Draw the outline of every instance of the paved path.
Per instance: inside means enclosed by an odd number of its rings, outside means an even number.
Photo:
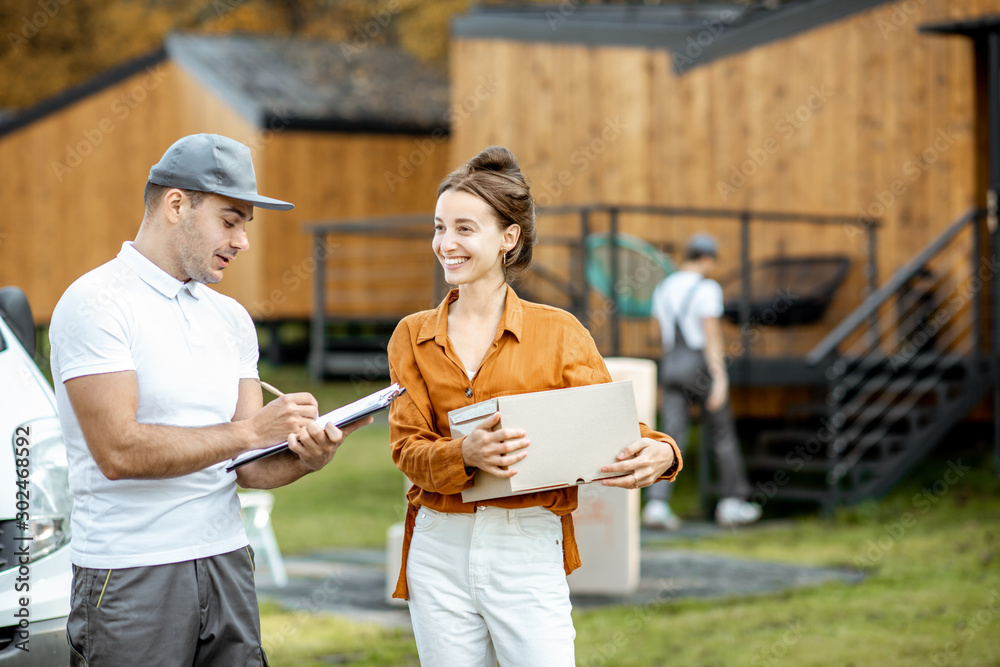
[[[854,583],[863,577],[856,571],[771,563],[699,553],[685,549],[670,549],[669,541],[716,534],[721,530],[711,523],[686,522],[680,531],[669,534],[643,531],[639,591],[629,596],[572,595],[574,608],[588,608],[606,605],[642,605],[689,597],[720,597],[762,593],[835,581]],[[263,558],[258,557],[258,590],[262,598],[276,600],[292,611],[323,611],[344,615],[358,622],[373,622],[388,627],[410,627],[409,616],[405,605],[393,605],[385,601],[386,579],[384,550],[331,550],[312,554],[307,557],[284,558],[290,581],[286,587],[279,588],[274,585]]]

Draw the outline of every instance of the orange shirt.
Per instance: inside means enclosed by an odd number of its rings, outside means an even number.
[[[562,517],[565,570],[567,574],[581,565],[570,514],[577,506],[577,487],[573,487],[469,503],[462,502],[461,491],[473,485],[475,469],[465,467],[461,451],[462,439],[451,439],[448,414],[452,410],[500,396],[611,382],[610,374],[589,332],[569,313],[554,307],[522,301],[508,285],[505,308],[494,340],[471,381],[447,334],[448,305],[458,298],[458,289],[452,290],[437,309],[411,314],[399,323],[388,345],[390,377],[408,391],[391,404],[389,416],[393,461],[413,484],[409,492],[401,571],[394,597],[407,598],[405,567],[417,508],[424,506],[440,512],[473,513],[477,504],[510,509],[541,506]],[[673,480],[682,466],[681,455],[672,438],[640,424],[641,436],[672,444],[677,462],[663,479]]]

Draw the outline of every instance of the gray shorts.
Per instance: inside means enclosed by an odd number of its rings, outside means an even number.
[[[72,667],[138,665],[145,667],[251,666],[266,667],[267,660],[261,645],[260,621],[253,574],[253,552],[248,546],[226,554],[173,564],[112,570],[73,567],[74,574],[70,616],[67,625]]]

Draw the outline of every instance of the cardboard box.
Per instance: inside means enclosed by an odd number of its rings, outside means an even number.
[[[531,441],[527,457],[512,466],[519,473],[511,478],[499,478],[477,470],[474,486],[462,492],[463,501],[469,502],[579,485],[616,474],[600,472],[601,466],[614,463],[619,452],[640,437],[635,399],[631,380],[495,398],[452,411],[448,414],[452,438],[468,435],[480,423],[495,412],[501,412],[500,422],[496,428],[523,429]]]
[[[581,488],[578,497],[579,507],[573,514],[575,535],[583,565],[567,577],[572,594],[631,595],[638,590],[640,583],[640,490],[626,489],[589,485]],[[640,421],[650,426],[656,424],[657,364],[653,360],[629,358],[604,358],[612,379],[616,381],[631,380]]]
[[[583,566],[567,576],[570,592],[574,594],[631,595],[637,591],[640,583],[640,491],[636,489],[624,489],[592,484],[580,487],[578,497],[579,506],[573,513],[574,533]]]

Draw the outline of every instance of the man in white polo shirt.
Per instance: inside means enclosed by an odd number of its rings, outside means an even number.
[[[239,251],[249,249],[246,228],[255,207],[289,211],[293,204],[258,195],[249,148],[225,136],[201,134],[180,138],[151,169],[145,192],[145,214],[134,242],[125,242],[116,258],[81,277],[67,289],[54,310],[50,330],[52,371],[68,455],[73,498],[71,557],[74,567],[72,606],[68,627],[72,665],[264,665],[250,548],[240,520],[236,487],[271,488],[286,484],[329,463],[348,432],[371,421],[361,421],[342,431],[333,426],[317,427],[317,400],[308,393],[287,394],[264,406],[257,373],[258,347],[253,321],[242,305],[206,286],[218,282]],[[226,473],[227,463],[239,453],[288,440],[290,450]]]

